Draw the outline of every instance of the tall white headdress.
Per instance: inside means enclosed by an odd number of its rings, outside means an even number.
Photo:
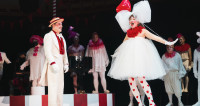
[[[200,43],[200,36],[200,32],[196,32],[196,34],[199,38],[197,39],[197,43]]]
[[[131,8],[129,0],[122,0],[122,1],[118,7],[116,9],[117,13],[115,17],[120,26],[124,32],[127,32],[128,29],[130,29],[129,20],[129,18],[132,14],[141,24],[142,22],[142,24],[151,22],[151,9],[148,1],[146,0],[141,1],[135,4],[134,5],[132,10],[131,12]]]

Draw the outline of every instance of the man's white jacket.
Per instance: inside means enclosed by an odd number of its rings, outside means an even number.
[[[62,71],[64,74],[64,68],[67,67],[68,67],[68,60],[66,48],[66,42],[63,36],[61,35],[63,34],[58,34],[58,37],[62,37],[64,44],[64,55],[61,55],[60,53],[58,41],[56,36],[54,32],[52,31],[51,31],[45,35],[44,38],[44,45],[45,57],[46,57],[43,70],[42,72],[41,79],[39,83],[43,86],[48,86],[48,85],[47,74],[49,71],[53,72],[56,70],[53,70],[52,65],[49,65],[53,62],[55,62],[58,67],[58,70],[56,71]],[[50,76],[48,76],[48,77],[52,77]],[[50,78],[48,78],[48,79],[52,79]]]

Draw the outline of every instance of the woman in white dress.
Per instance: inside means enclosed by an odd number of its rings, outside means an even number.
[[[101,80],[102,88],[103,86],[104,93],[109,93],[109,90],[107,90],[106,80],[105,75],[106,67],[108,66],[109,62],[109,60],[105,46],[102,40],[99,38],[98,33],[94,32],[92,35],[92,39],[89,41],[86,51],[86,57],[92,57],[92,69],[88,72],[93,74],[93,82],[95,90],[95,91],[92,92],[95,93],[99,93],[98,88],[99,82],[98,84],[99,80],[98,82],[98,76],[100,76]]]
[[[152,93],[149,85],[146,80],[151,80],[156,79],[162,77],[166,74],[164,68],[162,61],[155,46],[154,45],[149,39],[151,39],[166,45],[173,45],[177,40],[173,42],[169,42],[151,33],[143,27],[141,23],[146,23],[151,21],[151,10],[148,1],[144,0],[146,1],[141,1],[134,5],[133,10],[132,12],[129,12],[130,9],[123,10],[119,11],[116,16],[117,20],[124,32],[128,32],[125,38],[123,43],[117,48],[115,52],[112,56],[112,63],[108,75],[109,76],[115,79],[122,80],[128,80],[132,92],[136,99],[138,103],[138,106],[142,106],[143,105],[141,101],[139,92],[137,87],[135,78],[138,80],[142,87],[149,101],[149,105],[151,106],[155,106],[155,104],[153,100]],[[127,6],[127,4],[120,3],[122,4],[119,5],[123,6]],[[125,1],[129,1],[127,0],[124,0],[121,2]],[[129,4],[130,2],[124,2]],[[125,8],[120,8],[123,9]]]

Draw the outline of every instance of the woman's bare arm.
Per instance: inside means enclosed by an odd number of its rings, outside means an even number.
[[[129,39],[130,38],[126,35],[123,41],[123,42]]]

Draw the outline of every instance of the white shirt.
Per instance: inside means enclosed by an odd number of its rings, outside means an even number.
[[[164,67],[166,71],[166,73],[172,71],[176,70],[179,71],[179,74],[182,78],[186,73],[186,71],[183,65],[182,60],[182,59],[179,53],[176,52],[174,57],[170,58],[167,58],[164,53],[163,57],[162,55],[162,59],[164,63]]]

